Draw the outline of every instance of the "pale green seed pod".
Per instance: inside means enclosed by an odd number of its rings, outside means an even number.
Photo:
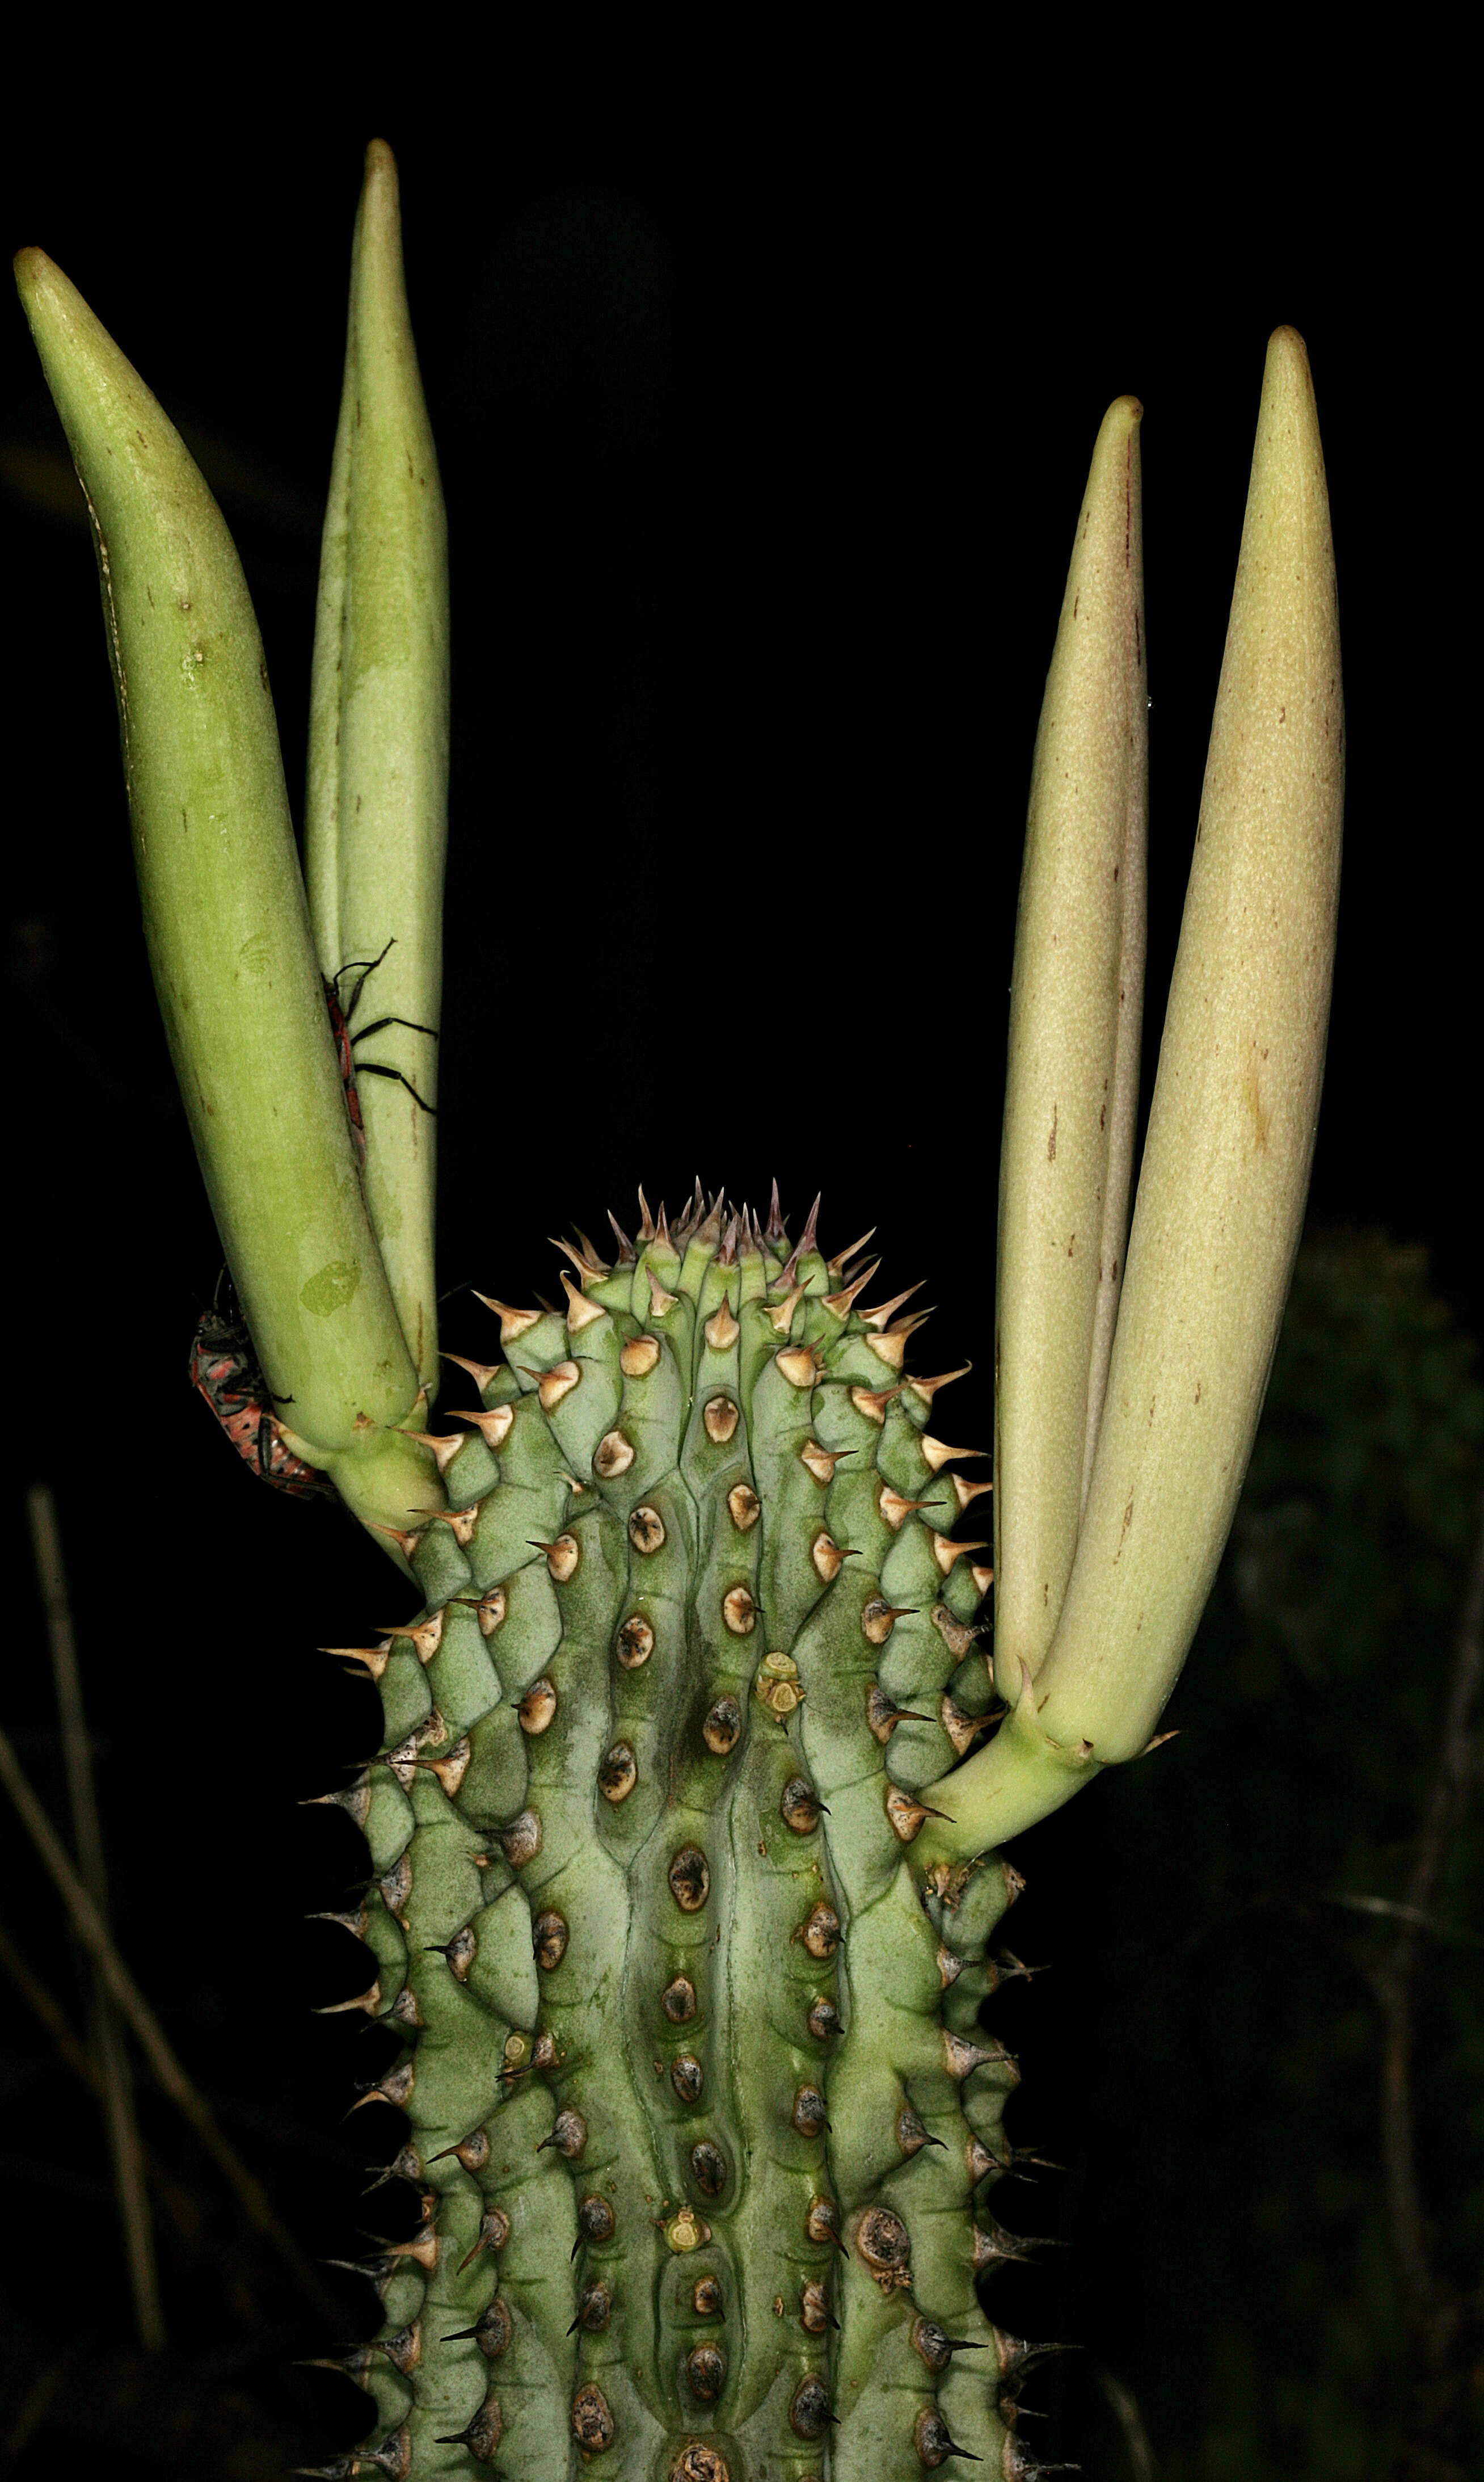
[[[404,277],[397,168],[389,146],[371,145],[353,241],[345,376],[323,542],[312,679],[304,866],[320,968],[350,1002],[361,968],[374,963],[349,1030],[395,1017],[367,1043],[357,1081],[368,1148],[362,1184],[410,1353],[431,1395],[439,1378],[433,1237],[436,1106],[449,766],[449,608],[446,519],[438,467],[413,341]]]
[[[1102,1407],[1122,1272],[1136,1101],[1146,915],[1147,711],[1137,399],[1120,398],[1101,425],[1076,537],[1033,761],[1013,970],[999,1206],[996,1378],[996,1641],[1001,1656],[1036,1674],[1055,1628],[1073,1561]]]
[[[271,1392],[302,1443],[322,1462],[408,1415],[418,1387],[362,1197],[299,867],[263,649],[242,568],[217,505],[172,424],[74,287],[39,250],[16,259],[18,290],[87,498],[98,565],[143,918],[162,1016],[207,1191]]]
[[[1336,582],[1322,452],[1306,347],[1291,329],[1270,339],[1244,528],[1190,877],[1088,1498],[1061,1619],[1035,1682],[997,1662],[997,1680],[1015,1711],[992,1745],[923,1795],[955,1823],[928,1828],[924,1847],[966,1853],[1025,1827],[1068,1797],[1099,1765],[1133,1756],[1144,1747],[1178,1677],[1227,1539],[1261,1412],[1304,1215],[1325,1051],[1338,899],[1343,788],[1343,728]]]

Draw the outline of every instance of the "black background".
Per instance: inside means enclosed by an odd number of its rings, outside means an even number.
[[[998,1122],[1021,830],[1039,700],[1093,437],[1114,395],[1141,396],[1153,799],[1146,1099],[1188,861],[1269,330],[1287,320],[1308,339],[1325,444],[1340,579],[1350,759],[1341,942],[1314,1208],[1421,1240],[1470,1328],[1484,1322],[1484,1270],[1466,1205],[1475,1112],[1477,797],[1463,753],[1473,678],[1460,587],[1472,548],[1461,261],[1445,143],[1418,146],[1407,95],[1371,99],[1343,141],[1278,109],[1186,138],[1120,119],[1114,96],[1080,95],[1075,127],[1019,128],[1013,82],[955,101],[977,68],[921,59],[872,106],[730,115],[567,112],[548,74],[454,123],[383,87],[299,128],[267,103],[255,133],[136,126],[129,143],[16,107],[1,194],[7,248],[39,242],[71,276],[189,437],[236,534],[264,633],[295,808],[300,800],[318,532],[339,391],[348,248],[366,138],[384,134],[401,163],[409,295],[449,508],[454,593],[454,762],[440,1138],[442,1279],[518,1298],[557,1281],[547,1235],[704,1182],[801,1216],[819,1187],[828,1248],[876,1224],[893,1287],[928,1278],[924,1367],[976,1362],[942,1428],[987,1440]],[[311,2248],[347,2249],[356,2189],[336,2115],[366,2052],[306,2010],[356,1981],[337,1933],[298,1927],[355,1875],[354,1838],[296,1805],[375,1743],[375,1703],[312,1650],[404,1616],[407,1590],[348,1523],[251,1486],[184,1382],[187,1345],[220,1261],[156,1019],[140,935],[91,555],[81,506],[18,310],[0,318],[0,677],[5,685],[8,1484],[0,1511],[13,1583],[3,1720],[61,1817],[49,1679],[20,1502],[38,1476],[57,1490],[99,1759],[120,1943],[184,2055]],[[1095,2165],[1094,2056],[1079,2003],[1079,1872],[1117,1873],[1093,1794],[1022,1845],[1032,1888],[1017,1944],[1062,1966],[1017,2008],[1020,2139]],[[17,2186],[44,2279],[13,2316],[12,2394],[76,2332],[122,2348],[129,2326],[109,2205]],[[180,2353],[239,2352],[244,2422],[348,2422],[330,2383],[273,2375],[323,2337],[246,2244],[263,2326],[245,2345],[211,2283],[170,2274],[167,2307]],[[10,2152],[101,2171],[91,2104],[52,2077],[19,2020],[8,2054]],[[1009,2320],[1044,2334],[1061,2317],[1127,2378],[1159,2351],[1129,2305],[1053,2274]],[[11,1922],[75,2009],[62,1922],[14,1829],[0,1825]],[[1056,2399],[1057,2452],[1123,2471],[1104,2402],[1084,2377]],[[445,1343],[479,1356],[493,1323],[458,1291],[445,1303]],[[122,2474],[145,2450],[107,2412]],[[1159,1910],[1138,1879],[1113,1900]]]

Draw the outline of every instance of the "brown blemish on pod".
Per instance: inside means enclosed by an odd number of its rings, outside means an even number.
[[[687,2357],[685,2367],[688,2386],[699,2400],[713,2402],[720,2395],[725,2383],[726,2369],[726,2357],[717,2345],[708,2342],[693,2347]]]
[[[724,2308],[722,2289],[716,2278],[707,2275],[697,2280],[692,2291],[692,2308],[696,2315],[708,2317],[722,2315]]]
[[[834,2002],[821,1994],[816,1996],[809,2009],[806,2020],[810,2034],[816,2039],[822,2040],[840,2036],[843,2032],[842,2020]]]
[[[831,2417],[827,2386],[819,2373],[808,2373],[799,2383],[791,2401],[789,2415],[791,2426],[800,2438],[812,2442],[823,2437]]]
[[[737,1701],[729,1695],[716,1702],[709,1711],[702,1728],[702,1735],[708,1749],[715,1755],[727,1756],[735,1749],[742,1733],[742,1714]]]
[[[459,1508],[430,1511],[430,1522],[446,1524],[459,1547],[466,1547],[473,1539],[482,1509],[483,1501],[477,1500]]]
[[[600,1765],[598,1779],[599,1789],[610,1803],[615,1805],[622,1803],[632,1791],[637,1781],[637,1760],[632,1747],[623,1740],[613,1744],[606,1754]]]
[[[558,1706],[558,1698],[555,1686],[549,1677],[543,1675],[527,1689],[517,1705],[517,1718],[523,1731],[534,1737],[545,1732],[555,1718]]]
[[[734,1525],[742,1532],[749,1531],[757,1522],[761,1515],[761,1501],[755,1491],[745,1483],[738,1483],[727,1492],[727,1506]]]
[[[737,1636],[751,1634],[756,1623],[756,1604],[753,1597],[747,1587],[739,1585],[731,1589],[722,1599],[722,1618],[728,1632]]]
[[[826,1960],[835,1954],[841,1942],[841,1925],[838,1914],[828,1902],[821,1900],[815,1904],[805,1920],[794,1937],[801,1939],[807,1952],[818,1961]]]
[[[965,2141],[965,2160],[971,2182],[975,2187],[992,2173],[1001,2174],[1009,2166],[996,2156],[982,2139],[972,2132]]]
[[[568,2159],[574,2159],[582,2153],[587,2142],[587,2125],[583,2115],[575,2109],[565,2108],[559,2114],[548,2136],[538,2143],[537,2152],[553,2149]]]
[[[791,2115],[792,2125],[796,2133],[805,2138],[817,2138],[830,2129],[831,2125],[826,2115],[825,2098],[818,2088],[809,2084],[801,2084],[795,2091]]]
[[[689,1844],[679,1849],[672,1858],[667,1874],[671,1893],[683,1912],[692,1914],[702,1909],[710,1892],[710,1870],[705,1855],[696,1845]]]
[[[785,1786],[780,1799],[780,1812],[786,1824],[797,1835],[812,1834],[819,1825],[822,1808],[813,1787],[802,1777],[794,1777]]]
[[[546,1908],[537,1914],[533,1923],[533,1951],[538,1967],[545,1971],[554,1970],[560,1963],[565,1953],[569,1937],[569,1926],[560,1912],[554,1908]]]
[[[621,1372],[627,1378],[640,1378],[652,1372],[660,1360],[661,1346],[658,1339],[649,1334],[629,1338],[620,1348],[619,1362]]]
[[[700,2098],[703,2090],[704,2073],[701,2062],[692,2054],[681,2053],[672,2061],[669,2073],[673,2091],[683,2103],[695,2103]]]
[[[653,1652],[656,1641],[653,1626],[640,1613],[630,1614],[620,1626],[616,1639],[617,1659],[623,1668],[633,1670],[639,1668],[647,1661]]]
[[[666,1539],[664,1523],[658,1510],[648,1504],[640,1504],[632,1511],[628,1519],[629,1538],[636,1551],[642,1557],[650,1557],[658,1552]]]
[[[780,1371],[790,1386],[796,1390],[813,1390],[820,1369],[813,1350],[805,1346],[789,1347],[774,1357]]]
[[[876,1426],[883,1426],[888,1406],[900,1391],[898,1386],[875,1390],[868,1389],[861,1386],[852,1386],[849,1390],[849,1398],[853,1407]]]
[[[595,1476],[601,1480],[614,1479],[627,1471],[635,1462],[636,1450],[620,1429],[612,1429],[603,1437],[593,1454],[592,1468]]]
[[[964,1968],[965,1960],[957,1955],[940,1941],[937,1947],[936,1960],[940,1976],[940,1987],[944,1989],[950,1987]]]
[[[549,1413],[581,1383],[581,1367],[575,1360],[566,1360],[542,1372],[521,1365],[523,1375],[535,1381],[538,1398],[543,1411]]]
[[[662,2006],[670,2022],[678,2024],[690,2021],[696,2014],[696,1994],[693,1983],[686,1975],[677,1975],[666,1987],[662,1994]]]
[[[585,2454],[605,2451],[613,2443],[615,2433],[613,2419],[606,2398],[596,2383],[588,2382],[579,2389],[573,2399],[571,2414],[571,2425],[575,2438]]]
[[[898,2113],[894,2131],[898,2148],[905,2158],[911,2159],[926,2146],[944,2147],[945,2141],[931,2136],[921,2117],[910,2104],[904,2104]]]
[[[717,2198],[725,2188],[729,2176],[727,2161],[721,2150],[709,2140],[701,2140],[691,2147],[690,2157],[691,2173],[699,2189],[707,2198]]]
[[[703,1413],[703,1424],[708,1436],[715,1444],[726,1444],[737,1431],[741,1412],[735,1401],[725,1394],[719,1394],[708,1400]]]
[[[585,2284],[579,2296],[577,2313],[567,2333],[571,2334],[579,2328],[587,2333],[594,2334],[604,2332],[611,2319],[613,2296],[612,2285],[600,2279]]]
[[[874,2206],[864,2210],[854,2235],[856,2252],[885,2293],[905,2288],[910,2284],[910,2238],[903,2221],[890,2209]]]
[[[800,2321],[806,2332],[812,2335],[822,2335],[830,2322],[826,2285],[817,2279],[810,2279],[802,2285],[800,2297]]]

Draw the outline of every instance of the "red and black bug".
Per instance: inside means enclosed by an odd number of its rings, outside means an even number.
[[[358,1165],[365,1166],[366,1137],[356,1081],[358,1075],[372,1074],[402,1083],[422,1110],[435,1117],[436,1107],[427,1102],[404,1072],[389,1065],[354,1060],[353,1045],[394,1024],[423,1033],[437,1041],[436,1029],[390,1014],[351,1033],[351,1023],[367,980],[384,960],[395,941],[393,937],[374,961],[354,961],[342,966],[333,979],[322,977],[339,1065],[348,1116]],[[349,974],[359,974],[348,1002],[343,1004],[339,994],[341,981]]]
[[[211,1308],[197,1322],[190,1355],[189,1375],[239,1454],[267,1483],[295,1496],[335,1496],[331,1481],[292,1453],[284,1441],[227,1270],[222,1269]]]

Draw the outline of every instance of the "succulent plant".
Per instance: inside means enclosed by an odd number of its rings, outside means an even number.
[[[984,2023],[985,2001],[1017,1962],[992,1942],[1021,1883],[1001,1847],[1154,1736],[1224,1546],[1261,1409],[1303,1214],[1322,1072],[1338,885],[1344,757],[1333,561],[1314,395],[1302,340],[1281,329],[1269,344],[1248,508],[1184,924],[1128,1249],[1143,957],[1146,712],[1136,401],[1114,403],[1095,444],[1036,750],[1017,936],[1000,1206],[993,1545],[956,1531],[992,1488],[937,1431],[937,1396],[958,1373],[911,1370],[911,1294],[872,1302],[871,1236],[828,1254],[816,1228],[701,1189],[672,1222],[662,1204],[603,1254],[578,1230],[555,1307],[489,1299],[500,1349],[462,1362],[446,1430],[428,1428],[439,1378],[432,1218],[448,738],[445,519],[403,285],[395,164],[373,145],[355,234],[346,378],[322,562],[301,876],[257,626],[224,523],[171,424],[64,276],[33,251],[17,280],[92,516],[146,933],[169,1039],[238,1299],[198,1339],[195,1376],[258,1471],[298,1491],[324,1477],[417,1588],[414,1614],[340,1655],[378,1684],[384,1746],[338,1804],[367,1838],[364,2011],[404,2038],[399,2063],[364,2095],[405,2112],[409,2135],[390,2169],[422,2202],[416,2235],[370,2263],[385,2326],[351,2363],[377,2406],[371,2442],[323,2472],[559,2481],[589,2463],[634,2482],[873,2482],[967,2459],[1012,2482],[1045,2471],[1016,2427],[1019,2387],[1043,2349],[991,2324],[981,2280],[1025,2248],[992,2207],[1017,2158],[1002,2124],[1017,2067]]]

